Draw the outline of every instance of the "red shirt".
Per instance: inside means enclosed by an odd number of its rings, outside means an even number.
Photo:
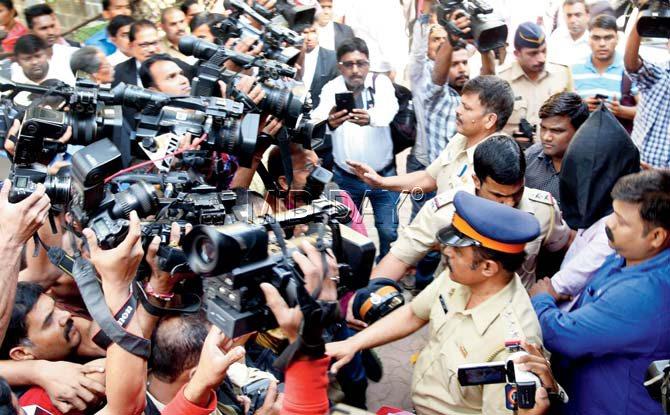
[[[56,409],[45,390],[39,387],[33,386],[18,399],[20,407],[32,405],[36,405],[49,412],[53,415],[63,415],[63,413]],[[77,410],[68,411],[68,415],[83,415],[83,413]]]
[[[27,28],[21,23],[15,19],[14,25],[5,38],[1,43],[3,48],[4,52],[9,53],[13,53],[14,48],[15,44],[19,37],[23,36],[29,32]]]

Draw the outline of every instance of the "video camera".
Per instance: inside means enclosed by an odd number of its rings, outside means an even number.
[[[635,2],[637,7],[641,10],[640,17],[637,23],[637,30],[640,36],[655,38],[670,38],[670,0],[639,0]]]
[[[647,370],[646,379],[644,385],[651,397],[662,404],[664,414],[670,414],[670,392],[669,388],[670,382],[670,360],[659,360],[651,363]]]
[[[252,7],[240,0],[226,0],[225,7],[233,11],[224,21],[220,22],[215,32],[221,41],[225,42],[230,38],[240,38],[245,34],[257,37],[263,42],[263,56],[268,59],[272,59],[291,66],[297,62],[304,39],[300,34],[289,28],[311,26],[316,10],[313,6],[294,6],[285,1],[278,2],[276,8],[278,13],[273,13],[255,2]],[[263,25],[263,30],[259,31],[254,27],[239,20],[243,14]]]
[[[290,306],[295,305],[300,294],[304,289],[304,281],[290,258],[293,251],[297,250],[299,240],[307,240],[321,249],[331,247],[338,261],[349,265],[340,265],[340,284],[355,289],[367,285],[375,253],[374,245],[370,240],[347,227],[339,224],[349,213],[347,206],[324,199],[318,199],[310,205],[281,214],[248,223],[238,223],[216,227],[210,226],[196,226],[185,238],[183,246],[192,270],[204,278],[207,317],[228,336],[232,338],[254,331],[262,331],[274,328],[278,325],[266,305],[260,284],[266,282],[274,284]],[[287,241],[275,233],[282,228],[321,221],[320,225],[298,240]],[[268,232],[275,229],[274,241],[270,239]],[[288,246],[285,252],[281,247],[285,242]]]
[[[259,78],[264,79],[276,79],[283,77],[294,78],[297,72],[295,68],[286,64],[271,58],[265,59],[237,52],[231,49],[191,36],[183,36],[179,42],[179,50],[185,55],[194,57],[203,61],[208,61],[216,56],[218,70],[225,61],[229,60],[246,69],[254,67],[259,69]]]
[[[290,89],[274,87],[263,82],[259,84],[265,92],[265,97],[257,106],[234,88],[229,88],[228,94],[237,101],[244,102],[247,110],[252,111],[265,111],[283,120],[287,129],[288,140],[301,144],[306,148],[312,148],[312,140],[321,140],[326,135],[326,122],[314,123],[308,118],[312,108],[309,102],[304,102],[304,98],[294,95]],[[238,75],[232,72],[221,68],[222,62],[217,56],[225,57],[229,53],[226,49],[209,42],[192,37],[185,37],[180,40],[179,46],[182,53],[189,54],[208,61],[200,65],[192,86],[192,95],[197,96],[215,96],[220,95],[218,81],[221,80],[230,85],[236,85],[239,80]],[[263,68],[269,68],[266,60],[256,59],[256,62],[263,62]],[[276,74],[276,65],[272,63],[272,70]]]
[[[439,0],[436,9],[439,24],[443,26],[449,33],[463,39],[473,39],[477,48],[481,52],[485,52],[505,47],[508,34],[508,29],[503,19],[495,14],[492,7],[481,0]],[[471,23],[470,25],[471,31],[466,34],[456,27],[450,20],[450,15],[457,10],[462,10],[470,19]]]
[[[121,105],[125,105],[140,109],[152,105],[161,105],[171,98],[164,94],[153,92],[134,86],[129,86],[122,83],[111,89],[102,88],[86,79],[78,79],[75,88],[64,84],[53,87],[15,83],[5,79],[0,79],[0,91],[11,91],[10,99],[18,93],[24,91],[45,96],[59,96],[65,98],[69,111],[61,111],[32,105],[27,108],[17,140],[13,162],[18,165],[23,166],[35,163],[48,164],[56,153],[65,151],[66,145],[57,141],[66,131],[68,127],[72,127],[72,135],[68,144],[87,145],[102,138],[112,138],[120,135],[122,126]],[[9,128],[9,117],[1,127]],[[6,104],[16,112],[11,102]]]
[[[137,141],[144,148],[150,150],[155,144],[156,136],[171,132],[179,136],[189,133],[196,138],[206,133],[208,138],[200,145],[206,149],[237,156],[241,165],[249,167],[256,146],[258,129],[261,117],[257,114],[246,114],[243,104],[228,99],[202,96],[204,97],[174,97],[164,106],[146,109],[139,115],[136,130],[131,134],[131,138]]]
[[[458,379],[461,386],[471,386],[506,383],[505,391],[506,405],[507,409],[515,411],[519,408],[524,409],[532,409],[535,405],[535,392],[541,385],[539,378],[533,373],[519,369],[513,360],[528,353],[521,348],[519,341],[507,341],[504,346],[512,353],[505,362],[496,362],[459,365],[457,373]]]

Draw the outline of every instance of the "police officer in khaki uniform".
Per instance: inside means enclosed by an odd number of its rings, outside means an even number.
[[[541,231],[539,237],[525,245],[526,259],[521,267],[517,270],[525,287],[529,288],[536,280],[535,270],[539,251],[542,246],[552,252],[565,248],[571,240],[571,230],[565,222],[555,201],[548,192],[524,187],[525,165],[524,155],[512,138],[501,134],[486,140],[478,146],[474,153],[474,173],[471,177],[473,184],[464,186],[459,189],[487,199],[503,203],[534,215],[539,222]],[[434,231],[451,225],[454,210],[453,197],[458,189],[440,193],[425,205],[410,224],[401,230],[398,238],[389,252],[372,272],[372,278],[383,277],[399,281],[409,267],[417,264],[419,260],[436,247],[437,241]]]
[[[364,163],[348,160],[347,164],[358,177],[370,186],[400,192],[412,192],[419,189],[425,194],[436,190],[439,193],[454,189],[471,182],[472,168],[472,159],[476,147],[502,129],[512,112],[514,95],[509,83],[495,76],[487,75],[472,79],[464,86],[460,104],[456,111],[457,117],[457,134],[453,136],[438,158],[424,170],[396,176],[383,177],[376,173],[374,169]]]
[[[500,71],[498,75],[509,82],[515,94],[514,111],[503,131],[519,137],[521,119],[525,119],[537,132],[540,121],[539,116],[539,109],[546,100],[555,93],[574,91],[571,72],[567,66],[546,62],[547,46],[544,32],[540,26],[529,21],[520,25],[516,31],[514,43],[516,60]],[[520,143],[524,144],[528,143],[528,139],[520,138]]]
[[[512,414],[505,407],[504,384],[461,387],[457,377],[458,365],[505,360],[509,354],[504,345],[506,340],[523,340],[541,345],[541,331],[527,293],[515,271],[523,261],[525,244],[539,236],[541,226],[531,214],[460,191],[453,197],[454,215],[451,226],[438,230],[437,239],[445,246],[443,253],[447,259],[449,269],[444,272],[410,303],[398,309],[349,339],[326,345],[327,354],[338,360],[332,368],[336,370],[348,361],[356,351],[381,345],[405,337],[429,323],[429,343],[422,349],[413,372],[412,398],[417,414]]]

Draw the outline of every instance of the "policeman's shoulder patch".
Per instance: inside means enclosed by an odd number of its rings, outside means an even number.
[[[455,192],[453,191],[449,191],[438,194],[431,201],[431,211],[435,212],[443,207],[453,203],[454,196]]]
[[[528,189],[525,191],[529,192],[528,196],[529,200],[540,203],[548,205],[553,206],[554,202],[551,193],[542,190],[536,189]]]

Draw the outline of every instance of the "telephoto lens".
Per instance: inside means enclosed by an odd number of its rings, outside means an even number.
[[[135,210],[139,217],[145,217],[151,214],[158,208],[159,202],[155,189],[143,181],[140,181],[130,186],[127,190],[114,194],[115,202],[111,210],[112,214],[111,216],[115,218],[127,218],[131,211]]]

